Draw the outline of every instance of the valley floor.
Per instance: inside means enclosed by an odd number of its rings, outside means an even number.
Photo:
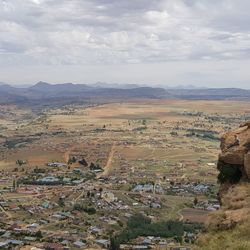
[[[117,240],[126,247],[145,245],[156,248],[162,245],[164,249],[182,245],[192,247],[210,213],[219,208],[216,194],[218,190],[216,165],[221,133],[236,126],[250,116],[249,102],[225,101],[143,100],[130,100],[132,101],[93,105],[70,105],[59,108],[49,107],[39,111],[10,105],[0,107],[0,214],[0,244],[12,240],[9,244],[35,245],[42,247],[46,244],[54,243],[74,249],[81,248],[106,248]],[[131,223],[136,223],[132,235],[126,235]],[[174,221],[174,227],[169,226],[170,221]],[[147,231],[142,231],[145,222]],[[166,234],[156,233],[162,231]],[[174,231],[178,237],[174,237]],[[139,213],[142,217],[137,217]]]

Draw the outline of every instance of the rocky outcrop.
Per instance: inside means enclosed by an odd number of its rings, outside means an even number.
[[[246,155],[245,153],[244,160],[244,165],[246,173],[246,174],[248,177],[249,179],[250,173],[250,153],[249,151]]]
[[[210,214],[207,223],[207,233],[200,235],[196,243],[197,247],[193,249],[202,250],[200,249],[208,250],[212,249],[216,250],[225,249],[241,249],[238,247],[243,246],[243,249],[250,249],[250,242],[249,238],[250,232],[250,170],[250,122],[248,122],[243,124],[237,129],[228,132],[222,136],[221,143],[221,151],[218,162],[218,168],[220,172],[218,178],[220,182],[219,199],[221,203],[221,206],[219,210]]]
[[[250,121],[243,124],[241,124],[239,128],[228,132],[222,136],[221,141],[221,152],[219,156],[218,165],[218,169],[220,172],[218,177],[219,181],[223,184],[222,189],[229,184],[234,184],[242,180],[250,180]]]

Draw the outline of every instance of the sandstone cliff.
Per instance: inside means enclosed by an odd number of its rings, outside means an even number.
[[[218,165],[218,169],[220,173],[218,177],[219,181],[223,184],[225,184],[221,186],[227,186],[231,184],[237,183],[241,180],[250,180],[250,121],[241,125],[238,129],[228,132],[222,136],[221,143],[221,152],[219,156]]]
[[[220,193],[219,193],[222,206],[217,212],[210,214],[207,224],[207,234],[201,234],[195,247],[193,248],[196,250],[213,250],[230,249],[235,250],[237,249],[246,250],[250,249],[250,121],[241,125],[238,129],[228,132],[222,136],[221,143],[221,153],[219,154],[218,165],[219,174],[218,179],[221,184]]]

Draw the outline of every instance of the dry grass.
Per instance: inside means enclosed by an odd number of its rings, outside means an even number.
[[[206,250],[219,250],[223,249],[236,250],[250,250],[250,183],[243,183],[230,189],[223,200],[225,205],[217,212],[212,214],[209,219],[208,233],[200,236],[195,249]]]

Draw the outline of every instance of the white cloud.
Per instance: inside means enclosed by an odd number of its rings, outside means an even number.
[[[37,5],[40,5],[42,2],[42,0],[30,0],[31,2]]]
[[[250,17],[248,13],[250,1],[246,0],[162,0],[152,0],[148,1],[138,0],[129,1],[125,0],[36,0],[0,0],[0,67],[6,67],[44,65],[85,65],[128,64],[169,63],[178,61],[187,63],[194,60],[202,62],[213,61],[238,60],[244,65],[244,60],[249,59],[250,51]]]

